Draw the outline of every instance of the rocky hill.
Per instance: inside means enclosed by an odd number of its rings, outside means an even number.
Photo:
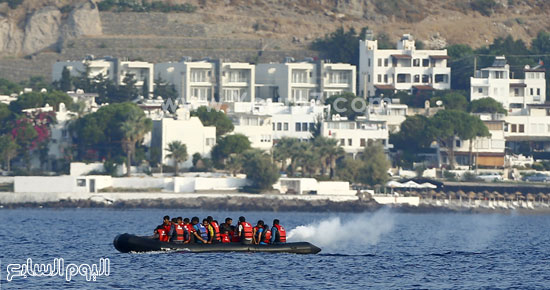
[[[477,47],[490,43],[496,37],[510,35],[528,42],[541,30],[550,30],[550,1],[540,0],[342,0],[170,0],[162,2],[172,5],[187,4],[195,7],[191,13],[138,12],[129,6],[115,5],[106,11],[98,11],[97,0],[25,0],[17,8],[9,7],[10,1],[0,0],[0,55],[4,56],[0,63],[0,77],[19,79],[34,74],[47,76],[54,60],[82,58],[87,54],[119,56],[154,61],[178,60],[181,56],[204,57],[217,57],[246,61],[271,61],[280,60],[285,56],[293,56],[297,58],[314,55],[308,48],[309,43],[314,39],[341,27],[360,29],[367,26],[377,34],[384,33],[394,41],[404,33],[411,33],[429,47],[443,47],[449,44],[464,43]],[[119,2],[130,3],[129,0],[110,0],[115,4]]]

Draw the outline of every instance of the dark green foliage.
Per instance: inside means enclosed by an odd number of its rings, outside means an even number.
[[[376,144],[371,146],[366,147],[361,157],[363,163],[359,169],[357,178],[360,183],[367,184],[371,186],[379,185],[383,185],[387,182],[389,178],[388,171],[390,167],[390,164],[387,158],[381,145]]]
[[[59,89],[64,92],[71,90],[72,86],[71,82],[71,78],[69,69],[66,67],[64,67],[62,71],[62,74],[61,79],[59,83]]]
[[[159,76],[154,80],[155,84],[154,91],[154,95],[162,97],[165,100],[170,99],[174,101],[178,98],[178,94],[173,84],[170,84],[161,78],[159,73]]]
[[[491,16],[496,8],[498,8],[498,3],[494,0],[472,0],[470,3],[471,8],[475,11],[476,11],[485,16]]]
[[[260,151],[254,150],[250,150],[243,153],[242,158],[243,162],[242,163],[243,170],[247,177],[247,179],[251,180],[253,184],[253,188],[261,190],[271,189],[273,184],[279,179],[280,175],[277,167],[271,160],[270,156]]]
[[[220,138],[217,143],[213,148],[211,154],[214,161],[217,167],[222,167],[226,159],[232,154],[239,154],[251,148],[251,143],[247,137],[241,134],[236,134],[232,135],[228,135]]]
[[[10,103],[9,108],[12,112],[17,113],[21,113],[21,111],[25,109],[32,108],[42,107],[48,104],[53,107],[57,110],[60,103],[64,103],[68,107],[73,105],[73,100],[66,93],[59,91],[54,91],[46,93],[32,92],[23,94],[18,97],[17,100]]]
[[[23,90],[23,87],[18,84],[12,82],[8,80],[0,78],[0,94],[5,95],[17,94]]]
[[[451,85],[452,89],[459,90],[470,91],[470,77],[473,76],[474,66],[474,50],[470,46],[462,44],[455,44],[457,45],[452,45],[447,48],[448,54],[450,56],[449,65],[452,71],[451,78]]]
[[[496,113],[505,114],[507,113],[502,104],[493,99],[494,98],[486,97],[488,98],[483,98],[470,102],[470,103],[468,108],[470,112],[475,113]]]
[[[437,100],[441,100],[445,109],[466,111],[468,105],[468,101],[466,97],[463,93],[456,91],[438,91],[434,97],[430,99],[431,105],[435,107]]]
[[[350,63],[357,66],[359,62],[359,50],[358,50],[360,38],[353,27],[346,32],[342,26],[335,31],[327,35],[323,38],[319,38],[313,41],[311,45],[311,49],[321,52],[322,57],[325,58],[330,59],[335,62],[339,62]]]
[[[12,9],[14,9],[18,7],[19,5],[23,3],[23,0],[0,0],[0,3],[8,3],[8,6]]]
[[[338,114],[341,116],[346,117],[350,120],[355,120],[356,117],[364,115],[366,110],[365,105],[367,104],[363,101],[359,101],[363,98],[354,95],[353,93],[346,92],[340,95],[335,95],[330,97],[325,100],[325,104],[331,105],[331,115]],[[362,109],[362,111],[356,110],[357,109]]]
[[[219,137],[224,135],[229,132],[233,131],[234,127],[233,123],[231,121],[223,111],[219,111],[204,106],[200,106],[197,110],[191,112],[191,116],[198,116],[204,126],[216,126],[216,136]]]

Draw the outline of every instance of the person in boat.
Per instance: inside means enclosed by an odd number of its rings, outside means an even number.
[[[238,233],[238,229],[237,227],[232,225],[231,228],[230,234],[230,238],[231,242],[236,243],[240,243],[241,240],[240,237]]]
[[[231,224],[232,223],[232,219],[228,217],[229,218],[226,218],[224,223],[221,224],[219,228],[220,234],[220,239],[222,243],[227,243],[231,242],[231,237],[230,235],[232,231]]]
[[[270,243],[271,237],[271,231],[268,225],[266,224],[265,223],[263,230],[260,240],[259,244],[262,245],[267,245]]]
[[[172,226],[171,224],[170,217],[168,216],[164,216],[163,219],[163,224],[157,226],[155,230],[154,231],[154,238],[164,242],[168,242],[169,240],[169,235],[168,235],[170,231]]]
[[[253,229],[253,243],[255,244],[259,244],[261,240],[262,234],[264,230],[264,222],[263,220],[259,220],[257,223],[257,224]]]
[[[241,243],[246,244],[252,244],[253,242],[253,229],[250,223],[246,222],[246,221],[245,217],[241,216],[242,217],[239,217],[238,231],[238,235],[240,238]]]
[[[193,239],[195,243],[207,243],[208,237],[207,231],[203,224],[199,223],[199,218],[194,216],[191,220],[191,224],[193,225],[194,232],[193,230]]]
[[[274,219],[273,222],[273,226],[271,229],[271,244],[277,244],[286,243],[286,231],[283,226],[280,225],[280,221],[278,219]]]
[[[171,230],[170,241],[178,243],[184,243],[188,240],[188,236],[189,234],[187,230],[184,226],[182,217],[178,217],[175,223],[173,223],[173,230]]]
[[[209,237],[208,243],[219,243],[221,242],[220,235],[220,231],[218,223],[216,220],[214,220],[212,216],[208,216],[207,218],[209,229],[208,227]]]
[[[192,240],[194,236],[194,230],[193,226],[190,222],[190,219],[188,218],[184,218],[183,221],[183,225],[187,232],[188,233],[185,243],[190,243]]]

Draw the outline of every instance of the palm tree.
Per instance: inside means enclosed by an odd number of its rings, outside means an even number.
[[[338,145],[338,141],[335,139],[318,136],[313,140],[316,149],[319,153],[322,163],[322,171],[323,175],[326,175],[327,169],[329,170],[330,178],[333,178],[335,174],[336,161],[345,154],[344,150]]]
[[[0,148],[1,158],[5,161],[6,165],[7,172],[11,171],[11,161],[16,155],[17,157],[17,151],[19,147],[15,141],[11,136],[5,135],[0,137]]]
[[[152,128],[152,122],[150,118],[146,118],[144,114],[135,114],[130,116],[127,120],[122,123],[121,129],[123,137],[122,140],[122,146],[124,151],[127,155],[126,165],[127,169],[126,176],[130,176],[131,172],[131,167],[132,157],[134,156],[137,142],[143,139],[143,138]]]
[[[168,144],[168,148],[165,149],[170,152],[166,157],[167,158],[172,158],[174,161],[175,175],[177,176],[179,173],[179,163],[184,162],[188,159],[188,155],[186,145],[184,144],[180,141],[174,141]]]

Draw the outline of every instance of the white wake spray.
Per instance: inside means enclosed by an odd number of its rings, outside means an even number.
[[[291,241],[308,241],[321,248],[325,251],[340,250],[350,246],[357,247],[371,246],[377,244],[382,236],[388,233],[393,229],[394,223],[394,216],[387,211],[379,211],[373,214],[364,214],[353,216],[349,219],[342,220],[340,217],[334,217],[317,222],[312,224],[299,226],[289,231],[288,238]]]

